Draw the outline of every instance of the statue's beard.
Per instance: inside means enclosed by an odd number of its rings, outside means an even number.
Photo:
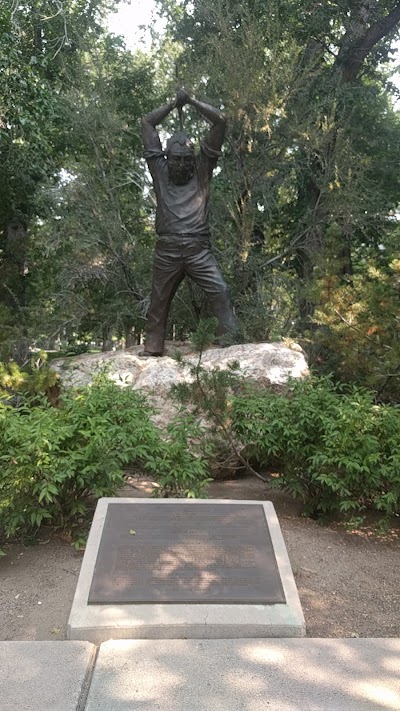
[[[176,185],[180,186],[185,185],[190,181],[194,174],[195,170],[195,165],[189,166],[168,164],[168,172],[170,180]]]

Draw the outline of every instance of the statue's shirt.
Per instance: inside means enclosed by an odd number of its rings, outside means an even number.
[[[212,175],[219,153],[210,148],[204,140],[201,146],[200,153],[195,158],[195,173],[186,185],[175,185],[170,178],[168,172],[167,158],[161,150],[149,148],[144,153],[152,177],[157,200],[156,221],[155,229],[158,235],[187,234],[202,235],[209,234],[209,206],[210,186]]]

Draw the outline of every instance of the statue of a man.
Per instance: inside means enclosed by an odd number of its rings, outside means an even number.
[[[217,163],[226,128],[226,120],[219,110],[190,96],[184,89],[178,92],[175,100],[147,114],[142,120],[145,157],[152,177],[157,200],[156,223],[157,240],[154,262],[151,301],[147,316],[148,321],[146,338],[143,356],[163,356],[169,307],[178,287],[186,275],[199,285],[207,295],[213,315],[218,319],[217,335],[235,331],[237,326],[227,287],[210,248],[209,209],[210,186],[213,170]],[[211,123],[211,128],[202,141],[199,154],[195,155],[194,146],[185,133],[177,133],[168,139],[165,152],[163,151],[158,133],[155,127],[163,121],[174,108],[182,109],[185,104],[191,105]]]

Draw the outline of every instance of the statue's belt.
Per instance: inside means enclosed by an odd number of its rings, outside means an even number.
[[[209,241],[210,239],[210,233],[172,233],[168,234],[162,234],[158,235],[157,239],[157,243],[165,241],[179,241],[185,239],[196,240],[200,241],[204,240]]]

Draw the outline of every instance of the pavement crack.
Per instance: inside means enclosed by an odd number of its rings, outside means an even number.
[[[78,702],[77,711],[84,711],[88,697],[98,656],[100,650],[100,646],[92,645],[92,650],[88,664],[84,681]]]
[[[204,623],[206,629],[207,626],[207,622],[209,614],[209,607],[207,604],[206,609],[206,613]]]

